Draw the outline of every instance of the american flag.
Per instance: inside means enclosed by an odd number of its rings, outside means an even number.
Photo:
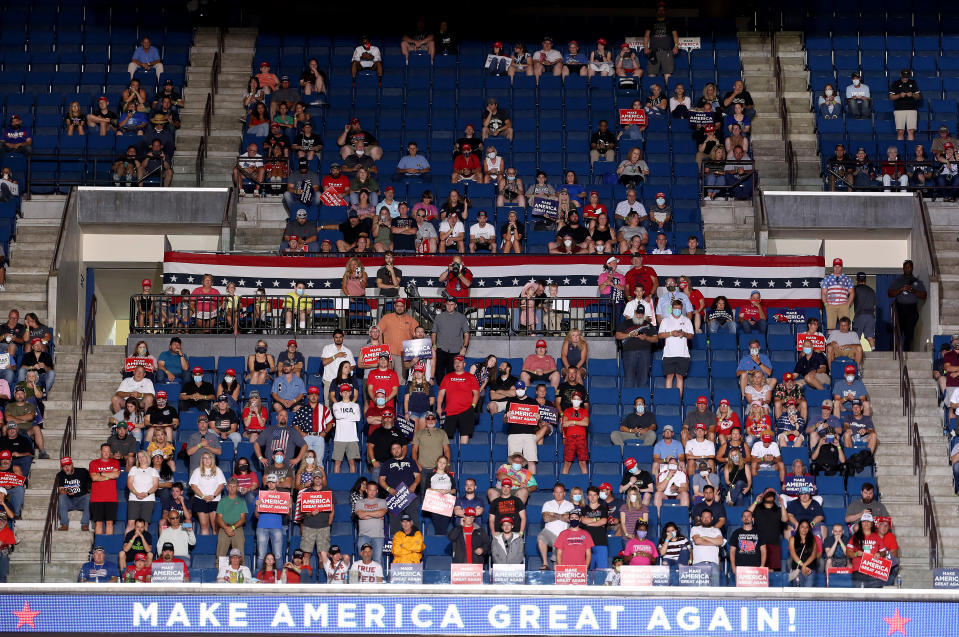
[[[734,306],[747,300],[752,290],[760,291],[765,304],[787,307],[818,307],[820,303],[820,283],[825,273],[823,256],[719,256],[645,255],[643,264],[654,267],[662,287],[667,277],[688,276],[695,287],[709,300],[718,295],[726,295]],[[214,286],[222,292],[228,282],[235,282],[238,295],[251,295],[261,285],[270,296],[287,294],[298,280],[304,280],[309,296],[342,296],[341,285],[347,259],[342,257],[296,257],[177,252],[166,252],[164,258],[163,286],[192,289],[202,284],[202,276],[209,272],[214,278]],[[597,279],[609,255],[463,255],[464,264],[473,274],[471,297],[488,298],[516,297],[528,281],[541,280],[558,283],[560,298],[597,297]],[[437,296],[444,285],[437,279],[451,261],[452,255],[442,256],[397,256],[393,265],[402,271],[403,285],[413,280],[423,296]],[[369,276],[368,289],[375,289],[376,270],[384,264],[381,256],[361,258]],[[622,255],[618,271],[624,274],[631,268],[629,256]]]

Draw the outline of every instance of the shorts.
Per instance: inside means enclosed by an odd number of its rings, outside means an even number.
[[[200,513],[215,513],[218,505],[218,501],[212,501],[208,502],[198,497],[194,496],[190,506],[191,512],[195,514]]]
[[[460,414],[447,414],[443,423],[443,427],[448,437],[452,438],[458,429],[461,436],[472,436],[476,425],[476,415],[473,409],[468,409]]]
[[[946,401],[950,404],[955,404],[959,403],[959,387],[947,387],[947,396]]]
[[[661,72],[664,74],[672,74],[674,70],[674,58],[671,50],[656,49],[656,62],[648,61],[646,71],[647,75],[657,75]]]
[[[589,459],[588,453],[587,438],[578,436],[568,436],[564,438],[563,445],[564,446],[563,455],[564,462],[570,462],[577,460],[585,462]]]
[[[874,314],[858,314],[853,321],[853,327],[854,331],[867,338],[875,338],[876,332],[876,320]]]
[[[502,412],[506,410],[509,400],[500,400],[492,401],[492,400],[488,402],[491,405],[496,404],[498,412]]]
[[[663,371],[664,375],[678,374],[684,377],[688,375],[690,360],[688,357],[665,357],[662,359]]]
[[[345,459],[360,460],[359,444],[355,441],[349,442],[334,441],[332,451],[331,458],[334,462]]]
[[[543,528],[537,536],[538,540],[543,542],[546,546],[552,548],[558,536]]]
[[[156,501],[142,501],[134,499],[129,499],[127,506],[127,520],[143,519],[149,523],[152,517],[156,505]]]
[[[90,520],[94,522],[111,522],[117,519],[118,506],[118,502],[90,502],[89,506],[90,516]]]
[[[317,552],[325,552],[329,550],[330,546],[330,527],[320,528],[312,528],[301,525],[301,536],[300,549],[304,551],[308,556],[312,554],[314,546]]]
[[[611,73],[613,70],[610,64],[604,62],[602,63],[590,63],[589,67],[595,72],[600,73],[604,72]]]
[[[538,458],[536,438],[536,434],[510,434],[507,438],[507,458],[517,452],[521,453],[527,461],[537,462]]]
[[[540,382],[545,383],[550,383],[549,379],[552,374],[557,372],[549,372],[545,374],[534,374],[527,372],[531,380],[531,384]]]
[[[412,411],[407,413],[407,417],[411,419],[417,419],[417,420],[425,418],[428,412],[412,412]]]
[[[195,318],[202,320],[211,320],[217,317],[217,313],[214,311],[196,311]]]
[[[895,126],[897,130],[917,130],[917,110],[895,110],[894,113]]]

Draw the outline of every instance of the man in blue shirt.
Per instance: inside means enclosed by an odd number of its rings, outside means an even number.
[[[381,488],[387,491],[390,496],[394,496],[401,484],[405,484],[409,492],[415,494],[420,484],[421,472],[417,463],[411,459],[404,458],[404,446],[398,442],[394,442],[391,446],[392,459],[388,462],[382,464],[380,469],[379,482]],[[414,525],[418,527],[420,523],[419,513],[421,504],[415,499],[401,510],[389,510],[389,517],[390,534],[395,535],[400,529],[401,516],[405,514],[410,516]],[[390,500],[387,498],[388,506]]]
[[[672,424],[666,424],[663,428],[662,439],[654,445],[653,452],[653,462],[652,471],[653,475],[658,475],[660,465],[665,458],[676,457],[681,466],[685,466],[685,450],[680,442],[673,438],[674,429]]]
[[[127,110],[119,120],[117,135],[128,134],[134,134],[142,136],[147,125],[147,119],[146,114],[138,111],[134,101],[130,101],[127,106]]]
[[[851,412],[853,401],[858,400],[862,401],[863,412],[867,416],[871,416],[871,408],[867,391],[863,382],[857,378],[857,368],[853,365],[847,365],[844,370],[844,379],[834,382],[832,389],[834,414],[838,417],[844,412]]]
[[[761,344],[756,338],[749,342],[749,352],[742,357],[737,368],[737,376],[739,379],[741,391],[745,391],[750,372],[757,371],[761,371],[767,379],[767,383],[771,389],[775,387],[776,381],[772,374],[772,367],[771,362],[767,355],[761,353]]]
[[[159,370],[157,380],[162,383],[171,383],[182,382],[188,376],[186,372],[190,369],[188,358],[182,351],[182,342],[179,337],[173,336],[170,341],[168,350],[160,354],[158,358],[158,364]]]
[[[278,411],[282,409],[291,409],[293,405],[300,403],[306,394],[306,388],[302,379],[293,373],[292,361],[289,358],[280,363],[280,368],[282,372],[274,381],[271,388],[271,394],[274,401],[274,409]]]
[[[809,447],[811,451],[818,446],[820,438],[828,434],[839,436],[842,432],[843,428],[841,422],[837,416],[833,415],[833,401],[830,399],[824,399],[821,405],[821,414],[817,417],[811,414],[807,422],[806,433],[809,439]]]
[[[408,145],[408,155],[401,158],[397,165],[396,175],[394,175],[394,181],[400,181],[405,180],[430,182],[431,178],[429,161],[422,155],[418,153],[418,145],[411,141]]]
[[[687,295],[677,288],[676,281],[673,277],[669,277],[666,281],[666,293],[660,296],[656,308],[656,315],[661,323],[663,318],[669,315],[674,300],[680,300],[682,303],[682,314],[687,317],[690,317],[694,309]]]
[[[29,128],[23,126],[21,118],[16,114],[12,114],[10,117],[9,127],[4,129],[3,134],[3,143],[4,149],[8,152],[19,152],[25,155],[29,155],[32,150],[32,137]]]
[[[81,582],[106,583],[114,583],[119,581],[119,569],[116,563],[106,561],[106,555],[105,550],[102,546],[98,545],[93,547],[91,555],[91,560],[82,565],[79,578]]]
[[[149,37],[144,37],[141,42],[141,46],[136,49],[128,68],[131,79],[138,70],[150,71],[154,70],[158,79],[163,74],[164,70],[160,55],[159,50],[151,46],[151,42]]]
[[[482,500],[476,495],[476,488],[477,486],[475,478],[467,478],[464,482],[464,495],[457,497],[454,508],[454,517],[456,521],[461,524],[467,508],[471,508],[475,509],[475,518],[476,524],[482,527],[485,521],[485,516],[486,510]]]

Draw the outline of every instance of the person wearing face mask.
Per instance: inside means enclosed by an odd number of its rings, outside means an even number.
[[[656,308],[656,314],[660,322],[666,317],[672,314],[673,301],[680,301],[681,305],[681,315],[689,317],[694,310],[692,303],[686,293],[678,287],[676,278],[672,277],[667,277],[665,285],[666,289],[666,293],[658,297]]]
[[[693,311],[688,300],[674,299],[671,304],[671,314],[660,319],[659,339],[665,342],[662,361],[667,389],[673,388],[674,382],[682,396],[684,385],[684,379],[689,370],[690,357],[688,343],[694,336],[694,329],[691,321],[684,313],[684,303],[689,306],[689,312]]]
[[[772,570],[777,571],[781,570],[782,555],[780,541],[782,537],[782,532],[788,523],[788,516],[785,508],[780,506],[776,491],[772,487],[768,488],[753,501],[748,510],[752,514],[755,528],[759,536],[760,545],[766,548],[765,561],[763,565]]]
[[[560,533],[554,544],[554,557],[557,565],[573,565],[588,566],[592,561],[592,554],[594,546],[593,540],[589,532],[580,526],[580,522],[581,508],[574,508],[569,514],[569,527]]]
[[[473,147],[469,144],[465,144],[460,148],[461,152],[456,157],[454,161],[450,182],[455,183],[466,180],[471,181],[477,180],[481,183],[483,179],[481,157],[473,153]]]
[[[618,430],[611,433],[610,438],[613,444],[623,449],[626,440],[638,440],[643,446],[653,446],[656,442],[657,421],[654,414],[647,409],[646,400],[642,397],[637,397],[634,401],[633,411],[625,416]]]
[[[607,533],[610,535],[620,537],[625,535],[623,527],[621,525],[619,512],[624,505],[624,501],[617,497],[613,490],[613,486],[608,482],[603,482],[599,487],[599,502],[607,506],[608,516],[606,526]]]
[[[217,395],[227,395],[230,409],[238,413],[241,411],[239,401],[241,398],[241,386],[237,379],[236,370],[231,367],[225,370],[222,378],[216,389]]]
[[[266,467],[270,461],[265,455],[275,456],[277,449],[282,457],[281,462],[285,462],[289,467],[297,467],[305,455],[308,448],[300,431],[289,426],[289,414],[285,409],[276,413],[276,423],[268,427],[259,435],[254,443],[254,451],[261,464],[261,467]]]
[[[531,424],[519,421],[507,422],[507,447],[509,455],[518,455],[528,462],[528,471],[535,475],[538,458],[538,447],[542,438],[551,431],[551,426],[544,421],[544,409],[549,409],[550,415],[557,410],[547,403],[541,406],[534,397],[529,397],[526,384],[519,380],[513,384],[514,399],[506,403],[529,405],[535,405],[539,408],[536,422]]]
[[[635,302],[635,307],[632,315],[622,320],[616,329],[615,337],[622,345],[622,364],[624,371],[624,387],[647,387],[651,365],[653,344],[659,341],[656,327],[647,313],[647,309],[644,303]]]
[[[757,290],[753,290],[750,294],[749,302],[739,308],[737,320],[739,330],[743,333],[747,333],[757,332],[760,334],[765,334],[767,327],[767,313],[762,304],[761,293]]]
[[[724,483],[727,487],[726,501],[732,506],[742,506],[746,499],[747,494],[751,491],[752,473],[745,456],[746,452],[744,448],[736,447],[730,447],[728,459],[723,468]]]
[[[581,224],[578,213],[574,210],[567,215],[565,224],[560,219],[560,224],[555,241],[549,243],[548,247],[550,254],[575,254],[585,251],[592,251],[592,244],[587,227]]]
[[[588,448],[588,430],[590,418],[588,408],[584,406],[582,393],[575,391],[571,397],[571,406],[562,412],[560,425],[563,436],[563,461],[562,474],[568,474],[573,461],[578,460],[579,467],[582,474],[586,475],[588,470],[587,465],[589,459]]]
[[[831,380],[828,370],[828,362],[826,357],[822,352],[816,351],[810,341],[805,341],[802,346],[802,351],[792,372],[797,384],[804,384],[816,390],[821,390],[830,386]]]
[[[762,353],[760,340],[754,339],[749,342],[749,351],[743,355],[738,365],[736,373],[739,380],[741,392],[745,392],[750,379],[754,372],[761,372],[764,377],[767,377],[766,384],[771,392],[776,386],[776,381],[772,374],[772,364],[769,358],[766,354]]]
[[[654,499],[654,503],[658,511],[661,509],[663,502],[667,500],[679,502],[681,506],[689,506],[689,500],[688,479],[684,471],[683,466],[676,456],[669,456],[659,467],[659,472],[657,476],[657,485]]]
[[[729,561],[730,569],[735,576],[739,566],[752,567],[761,567],[766,561],[767,545],[760,543],[760,535],[755,527],[752,510],[745,510],[742,515],[742,526],[734,531],[729,540]]]
[[[648,235],[668,232],[672,229],[671,225],[672,217],[672,207],[668,203],[664,192],[657,192],[654,199],[653,203],[649,206],[647,219],[645,223]]]
[[[660,555],[661,563],[670,567],[671,571],[675,572],[680,564],[685,565],[689,564],[692,551],[692,546],[687,538],[682,535],[677,525],[671,522],[664,524],[658,546],[658,551]]]
[[[500,177],[503,173],[505,169],[505,162],[503,158],[497,154],[497,149],[491,145],[487,145],[486,150],[486,156],[483,162],[483,170],[485,174],[484,183],[498,183]]]
[[[204,379],[204,370],[198,366],[194,366],[191,372],[191,380],[183,385],[181,391],[179,398],[179,407],[182,411],[193,410],[193,409],[205,412],[209,410],[216,395],[213,385]]]
[[[369,427],[368,433],[373,431],[380,426],[384,410],[396,411],[396,399],[399,389],[399,378],[396,372],[390,368],[390,357],[388,353],[383,352],[379,355],[377,368],[368,372],[365,386],[367,395],[366,421]]]
[[[634,507],[639,505],[648,506],[652,498],[655,485],[651,474],[645,470],[641,469],[635,458],[629,457],[624,462],[624,469],[618,493],[626,493],[625,506]],[[630,523],[623,522],[623,529],[630,529],[635,520],[626,520]],[[637,489],[638,500],[634,500],[630,495],[630,489]]]
[[[832,387],[834,416],[841,417],[852,411],[852,403],[857,400],[861,402],[863,407],[863,413],[871,417],[871,407],[867,390],[863,382],[857,378],[857,369],[855,365],[847,365],[844,369],[844,377],[834,382]]]
[[[632,538],[627,543],[624,550],[625,555],[629,558],[629,564],[632,566],[645,566],[654,564],[657,561],[659,554],[655,544],[648,539],[648,523],[645,519],[640,519],[635,522]]]
[[[872,112],[872,106],[871,93],[868,84],[863,83],[860,72],[856,71],[851,74],[852,84],[846,87],[845,96],[847,111],[854,119],[864,119],[870,117]]]
[[[539,488],[534,474],[527,466],[527,461],[522,452],[510,452],[509,463],[504,463],[498,467],[495,475],[496,481],[501,486],[489,489],[487,493],[488,499],[492,500],[496,498],[505,482],[509,483],[512,495],[518,498],[525,504],[528,500],[530,494]]]

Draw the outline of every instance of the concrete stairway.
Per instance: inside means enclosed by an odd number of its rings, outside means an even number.
[[[288,219],[288,212],[281,199],[277,198],[263,199],[256,199],[247,197],[239,200],[237,212],[237,229],[235,247],[236,251],[278,252],[282,239],[282,235]]]
[[[924,534],[918,477],[913,476],[913,449],[907,443],[906,419],[902,415],[902,401],[899,397],[899,364],[888,351],[867,353],[863,367],[864,378],[870,397],[879,443],[876,454],[877,480],[883,503],[893,517],[894,529],[901,548],[903,586],[911,588],[930,587],[932,575],[929,569],[929,540]],[[959,515],[953,490],[951,469],[944,460],[947,452],[941,426],[941,411],[937,406],[936,386],[931,376],[923,371],[929,368],[929,352],[909,352],[906,363],[914,372],[910,376],[914,386],[916,399],[915,418],[923,444],[926,478],[933,499],[944,547],[943,565],[959,565]]]
[[[31,471],[23,511],[23,519],[17,522],[17,531],[22,533],[23,540],[11,557],[10,582],[40,582],[41,540],[54,478],[59,469],[62,437],[67,418],[71,415],[73,378],[80,358],[79,346],[62,346],[58,349],[56,364],[60,373],[46,403],[44,434],[49,460],[35,460]],[[120,346],[96,346],[88,357],[87,389],[84,393],[84,407],[80,412],[76,425],[77,437],[72,443],[70,453],[76,465],[85,467],[99,455],[99,445],[109,437],[109,402],[117,387],[124,358],[124,348]],[[81,531],[79,511],[70,513],[69,532],[55,531],[52,548],[52,562],[46,566],[46,582],[75,582],[80,565],[87,560],[93,539],[93,531]]]
[[[17,223],[17,240],[11,243],[10,263],[7,268],[6,291],[0,294],[6,313],[10,309],[19,309],[21,317],[28,312],[36,312],[41,321],[47,323],[47,280],[57,238],[64,200],[64,196],[34,196],[31,200],[23,202],[23,217]]]
[[[959,206],[953,203],[931,202],[927,200],[935,249],[940,269],[940,334],[959,333]]]
[[[745,87],[752,96],[757,114],[752,120],[750,141],[752,156],[756,163],[760,185],[767,190],[789,190],[788,173],[785,159],[783,138],[774,63],[771,53],[771,43],[769,34],[753,32],[742,32],[738,34]],[[723,94],[731,88],[724,85],[721,89]]]
[[[704,231],[705,247],[707,254],[756,254],[756,239],[754,225],[754,207],[752,202],[715,200],[708,202],[703,202],[701,207]]]
[[[251,72],[256,29],[229,29],[225,36],[225,48],[220,57],[220,71],[218,77],[218,88],[214,98],[215,109],[207,149],[202,186],[213,187],[230,186],[231,174],[242,136],[240,123],[246,112],[242,102]],[[203,132],[203,120],[207,96],[212,90],[212,66],[217,47],[217,30],[211,27],[197,28],[191,52],[184,98],[186,106],[181,112],[182,125],[177,135],[177,146],[174,162],[174,186],[196,186],[196,154]]]
[[[821,169],[818,156],[818,144],[815,132],[815,116],[811,110],[811,99],[809,89],[809,79],[801,34],[792,32],[777,33],[777,50],[781,71],[781,83],[786,110],[788,139],[791,146],[791,159],[793,166],[793,189],[799,191],[821,191],[822,187]]]

